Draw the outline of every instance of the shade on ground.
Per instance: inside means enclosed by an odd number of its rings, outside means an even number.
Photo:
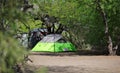
[[[73,44],[69,43],[70,42],[64,43],[57,43],[59,42],[53,43],[44,43],[40,42],[31,50],[34,52],[58,52],[71,51],[76,51],[76,50]]]

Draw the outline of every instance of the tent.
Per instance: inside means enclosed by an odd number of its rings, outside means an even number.
[[[46,36],[41,40],[41,41],[36,44],[36,46],[31,50],[34,52],[59,52],[72,51],[76,51],[76,50],[73,44],[64,40],[62,36],[59,34],[51,34]]]
[[[32,30],[29,32],[29,38],[28,43],[29,43],[28,47],[31,48],[33,48],[45,35],[47,35],[48,32],[47,29],[43,28],[36,28]]]

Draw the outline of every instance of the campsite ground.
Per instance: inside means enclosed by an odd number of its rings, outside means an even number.
[[[70,56],[57,56],[41,55],[30,55],[29,58],[33,60],[33,63],[28,62],[28,64],[35,67],[44,69],[45,71],[43,72],[48,73],[120,73],[120,56],[80,56],[76,55]]]

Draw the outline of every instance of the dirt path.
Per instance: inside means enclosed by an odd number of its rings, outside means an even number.
[[[33,60],[33,63],[28,62],[30,65],[38,67],[40,66],[44,66],[48,68],[48,72],[46,73],[120,73],[120,56],[50,56],[34,55],[30,55],[32,56],[28,56]]]

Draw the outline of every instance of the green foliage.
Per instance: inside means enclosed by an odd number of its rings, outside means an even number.
[[[23,11],[22,10],[25,5],[24,2],[24,0],[20,1],[22,0],[1,0],[0,9],[0,25],[1,23],[0,28],[0,30],[9,32],[13,34],[13,33],[22,32],[27,32],[31,29],[38,27],[39,27],[41,26],[41,22],[40,21],[36,21],[34,20],[34,16],[32,10],[33,12],[32,8],[29,10],[25,12]]]
[[[12,38],[7,34],[6,35],[0,32],[0,73],[13,73],[13,67],[16,63],[20,63],[23,59],[24,58],[24,54],[26,54],[27,53],[24,48],[19,45],[17,41]]]
[[[105,28],[105,24],[104,26],[102,17],[97,9],[97,7],[96,0],[29,0],[29,3],[34,5],[34,6],[30,11],[22,12],[20,8],[24,5],[23,1],[18,0],[12,1],[14,0],[6,0],[6,2],[4,6],[3,4],[4,0],[0,0],[2,1],[2,4],[0,6],[0,24],[4,18],[5,24],[4,22],[5,26],[9,25],[11,27],[9,31],[13,32],[11,33],[16,33],[16,30],[18,30],[22,32],[29,32],[30,29],[38,28],[41,27],[42,23],[40,20],[34,20],[35,17],[37,17],[40,19],[44,14],[48,14],[48,15],[57,17],[59,20],[58,24],[59,23],[61,23],[66,26],[67,26],[66,30],[69,34],[64,33],[67,35],[67,39],[68,39],[73,43],[77,46],[75,47],[82,49],[83,44],[89,44],[95,46],[107,45],[106,44],[106,40],[104,32]],[[119,0],[100,0],[100,4],[103,10],[105,11],[108,23],[109,31],[114,43],[116,43],[116,41],[120,35],[120,24],[119,26],[120,20],[120,7],[119,9],[120,4]]]
[[[117,38],[120,34],[118,34],[120,31],[118,28],[120,27],[119,23],[120,19],[119,20],[120,14],[119,16],[120,12],[119,6],[120,4],[118,0],[101,0],[100,3],[100,4],[104,11],[105,11],[108,23],[109,30],[110,34],[112,37],[113,43],[117,42],[118,41],[115,41],[119,39]],[[95,13],[94,11],[94,16],[91,17],[93,17],[92,24],[88,24],[91,26],[93,26],[93,28],[89,29],[90,31],[87,36],[89,36],[86,38],[88,38],[87,40],[93,45],[100,45],[98,46],[103,45],[107,45],[105,44],[106,42],[105,35],[104,30],[105,32],[105,25],[103,24],[103,20],[101,14],[100,16],[99,10],[95,9],[97,8],[96,2],[94,2],[95,10],[94,8]]]
[[[80,26],[82,26],[80,20],[82,20],[81,16],[80,18],[79,15],[80,17],[80,12],[83,12],[80,10],[78,10],[78,5],[77,1],[68,1],[64,0],[58,1],[60,0],[53,0],[55,1],[51,0],[47,1],[49,0],[38,1],[40,0],[35,0],[34,3],[39,6],[38,7],[39,12],[35,15],[38,16],[44,14],[49,14],[47,15],[58,17],[59,19],[59,23],[63,23],[62,24],[67,26],[66,30],[70,33],[70,36],[68,36],[69,39],[74,39],[70,41],[72,42],[78,46],[81,41],[81,40],[83,37],[84,35],[83,34],[82,31],[78,32],[79,29],[83,30],[81,29],[84,29]],[[76,27],[78,27],[77,29],[76,31]],[[82,36],[81,38],[78,36]],[[70,37],[71,35],[71,38]]]
[[[37,5],[39,6],[38,11],[39,9],[41,13],[38,14],[46,13],[50,15],[58,17],[60,22],[68,27],[67,29],[69,33],[70,33],[68,37],[69,37],[74,44],[79,48],[80,48],[80,43],[82,47],[82,40],[84,40],[84,43],[89,43],[89,44],[98,46],[105,45],[106,41],[104,32],[105,28],[105,25],[103,24],[103,20],[98,10],[97,9],[96,1],[94,0],[60,0],[62,1],[56,0],[43,0],[38,2],[38,0],[35,0]],[[119,0],[101,0],[100,2],[101,6],[104,10],[106,14],[108,23],[109,23],[108,25],[110,30],[109,32],[113,39],[113,42],[115,42],[115,41],[119,35],[120,30],[118,28],[120,27],[119,22],[120,24],[120,10],[119,6],[120,6]]]

